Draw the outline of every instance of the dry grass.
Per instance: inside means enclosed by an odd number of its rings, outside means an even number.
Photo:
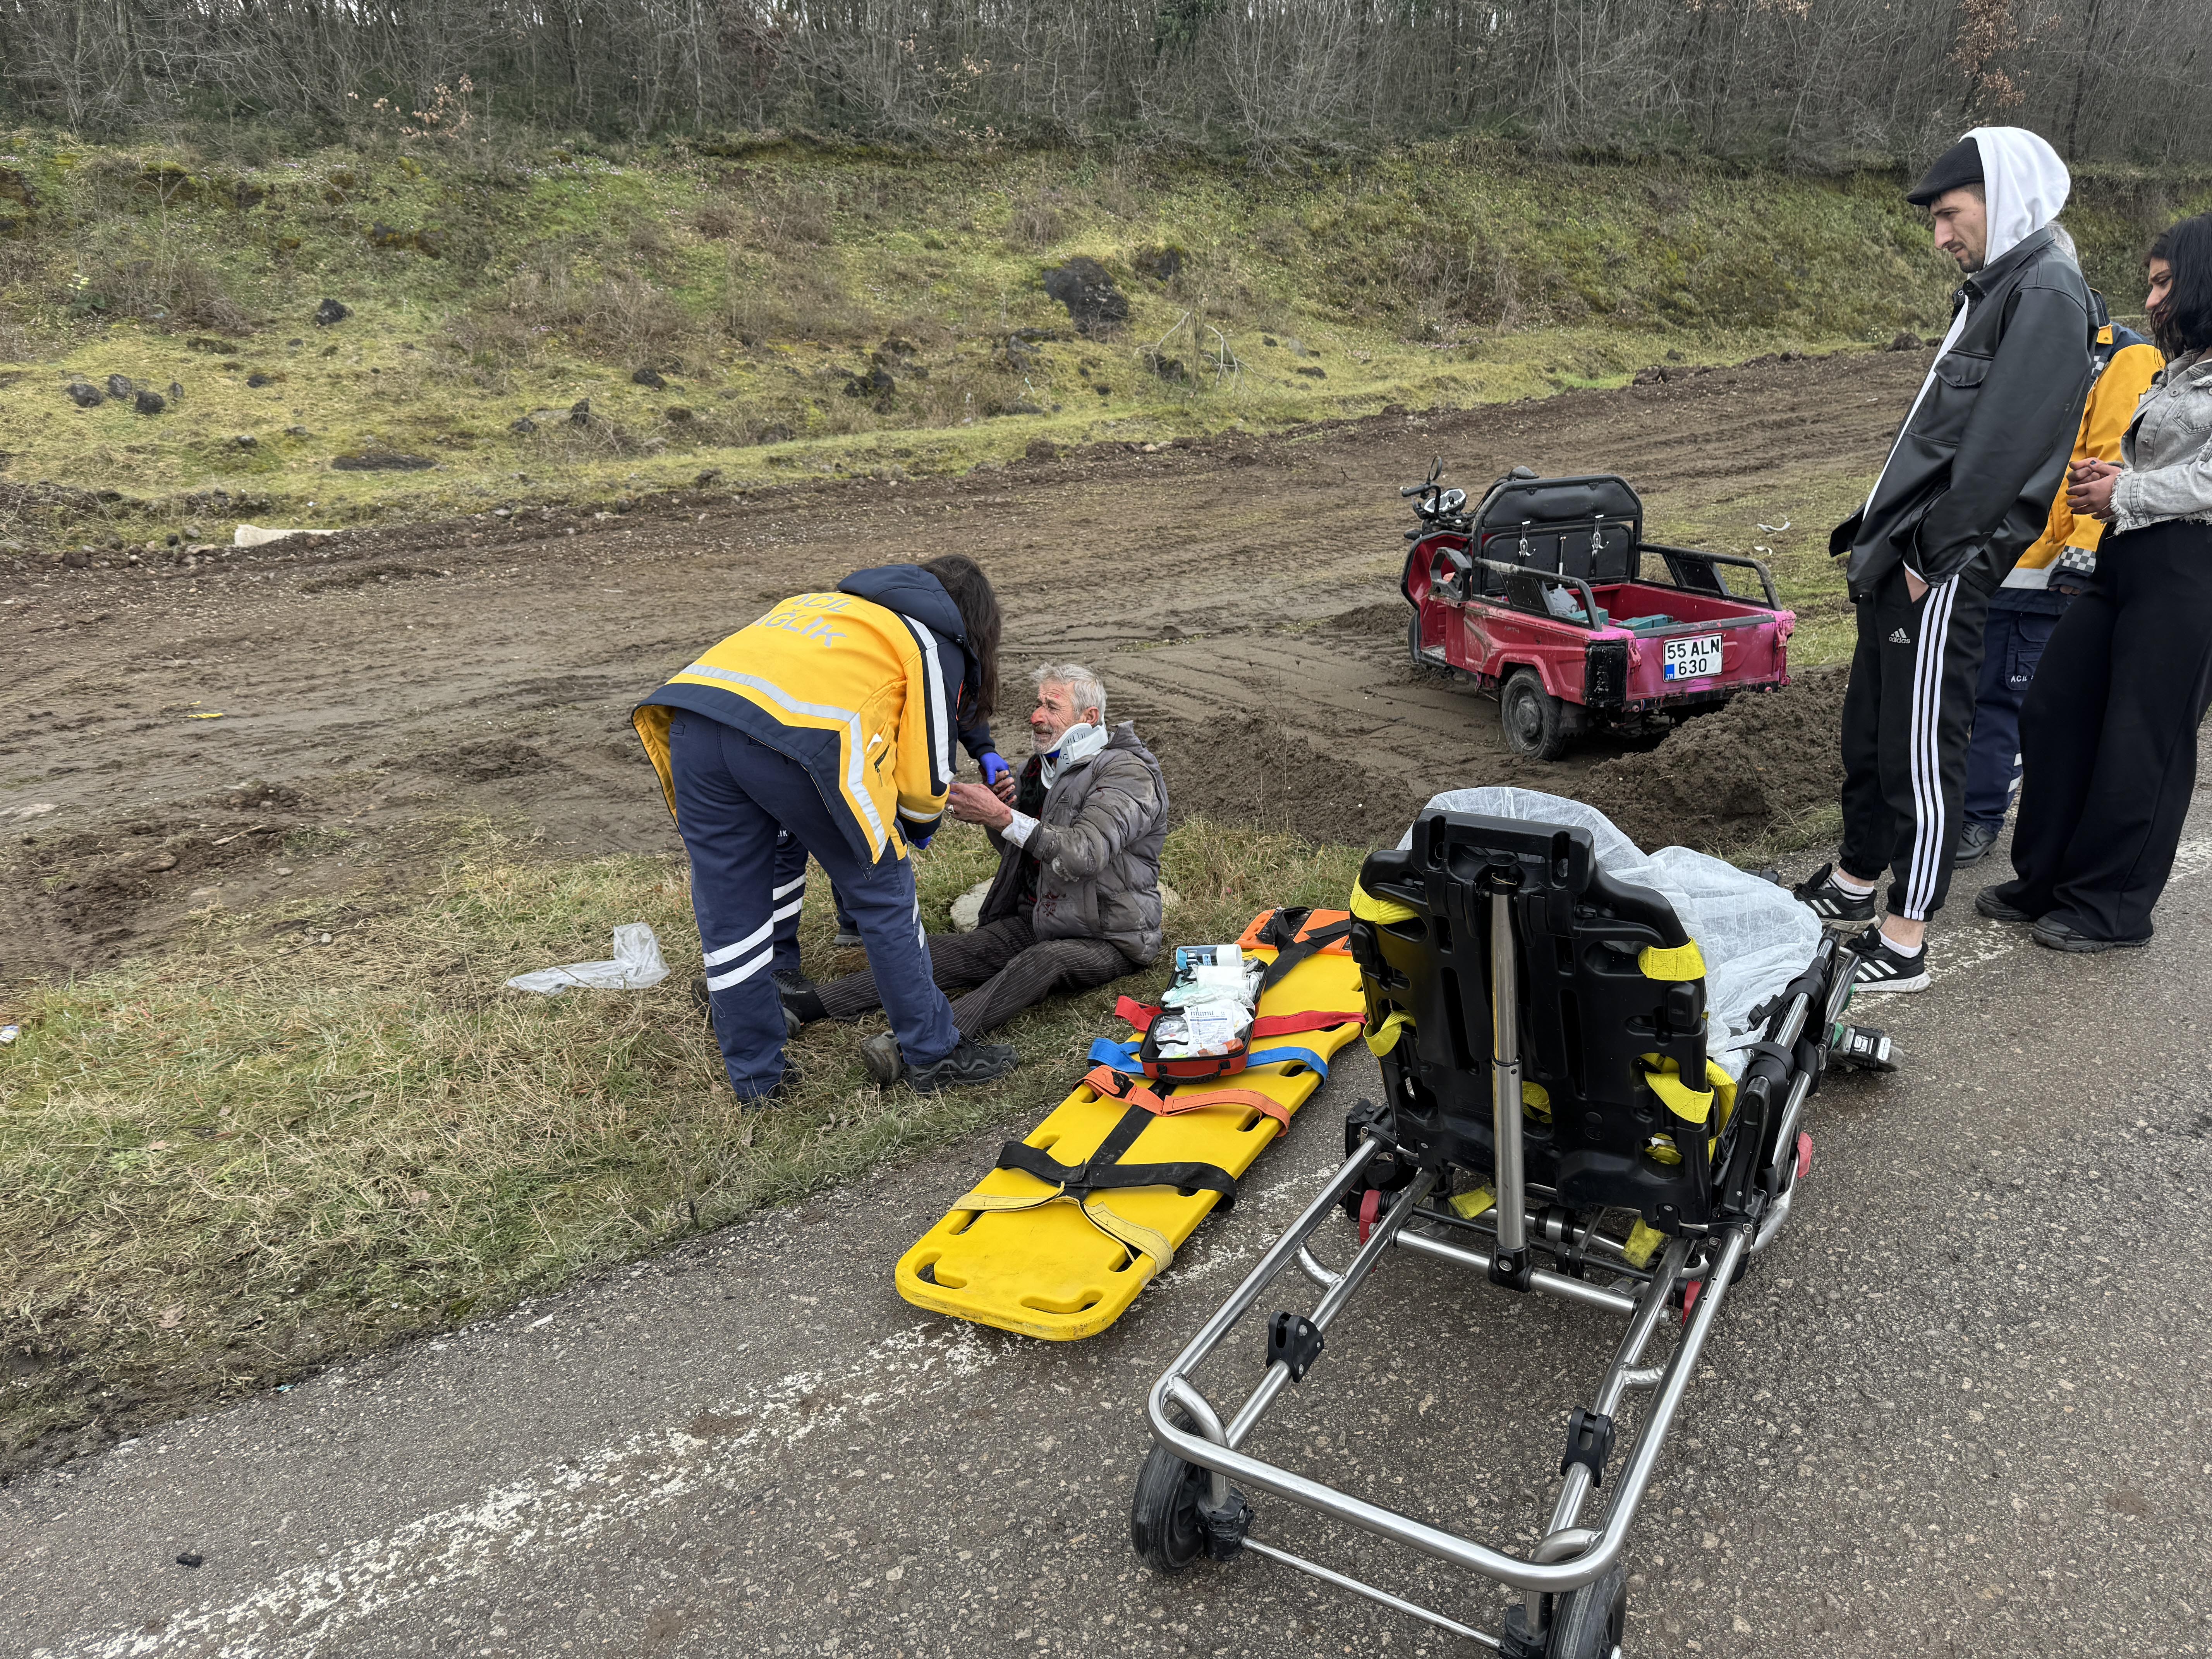
[[[793,1048],[802,1085],[792,1103],[763,1115],[740,1112],[687,988],[698,960],[679,862],[631,856],[561,866],[527,862],[513,845],[477,830],[432,891],[319,947],[276,915],[219,920],[169,956],[25,992],[21,1039],[0,1057],[0,1355],[11,1382],[0,1404],[0,1469],[236,1392],[499,1308],[598,1264],[616,1261],[991,1122],[1030,1117],[1073,1085],[1089,1039],[1110,1029],[1111,988],[1056,1005],[1007,1028],[1025,1063],[993,1088],[929,1097],[872,1087],[857,1062],[857,1043],[874,1025],[814,1027]],[[1170,922],[1178,939],[1229,938],[1264,903],[1341,902],[1358,854],[1192,823],[1170,838],[1166,875],[1192,899]],[[642,919],[659,933],[673,972],[652,991],[535,997],[500,988],[508,975],[553,963],[605,956],[612,927]],[[987,844],[966,830],[948,835],[917,866],[931,922],[990,865]],[[828,883],[814,883],[801,933],[816,974],[860,964],[829,951]]]

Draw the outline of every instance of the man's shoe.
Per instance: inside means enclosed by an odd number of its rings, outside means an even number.
[[[1990,852],[2000,838],[2002,827],[1969,821],[1960,832],[1954,853],[1954,865],[1963,866],[1978,862]]]
[[[742,1109],[749,1111],[764,1109],[787,1104],[797,1091],[799,1081],[797,1073],[787,1066],[783,1074],[773,1087],[763,1092],[750,1095],[739,1093],[738,1097]]]
[[[856,949],[864,947],[864,939],[855,930],[841,927],[832,942],[835,949]]]
[[[2008,902],[2000,896],[2000,887],[1995,886],[1982,890],[1976,896],[1973,906],[1978,914],[1986,918],[2008,923],[2033,923],[2036,919],[2036,915]]]
[[[903,1060],[894,1034],[885,1032],[865,1040],[860,1047],[860,1059],[871,1079],[880,1087],[890,1087],[897,1082],[905,1071]]]
[[[2031,937],[2039,946],[2070,953],[2097,953],[2118,949],[2141,948],[2149,944],[2151,934],[2128,939],[2106,939],[2086,935],[2062,922],[2050,919],[2037,920],[2031,930]]]
[[[1814,875],[1791,889],[1792,896],[1812,909],[1825,927],[1844,928],[1858,927],[1875,920],[1877,909],[1875,890],[1856,895],[1838,884],[1834,879],[1835,866],[1826,863]]]
[[[806,1023],[825,1017],[814,983],[799,970],[773,970],[771,976],[776,988],[784,1018],[787,1039],[798,1036]]]
[[[972,1086],[994,1081],[1012,1071],[1018,1063],[1018,1053],[1012,1046],[977,1043],[963,1037],[953,1052],[931,1066],[908,1068],[906,1079],[912,1088],[920,1093],[933,1093],[945,1088]]]
[[[1925,941],[1918,951],[1908,954],[1897,950],[1877,929],[1854,939],[1849,947],[1861,958],[1853,970],[1856,989],[1870,993],[1912,993],[1925,989],[1930,982]]]

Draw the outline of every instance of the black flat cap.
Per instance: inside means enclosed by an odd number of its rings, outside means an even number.
[[[1971,185],[1982,185],[1985,179],[1978,143],[1971,137],[1960,140],[1937,159],[1906,199],[1916,205],[1928,206],[1951,190]]]

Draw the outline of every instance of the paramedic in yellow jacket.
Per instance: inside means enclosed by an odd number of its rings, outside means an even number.
[[[908,849],[925,845],[937,829],[952,779],[955,733],[990,714],[995,699],[1000,617],[991,585],[971,560],[952,555],[918,565],[892,565],[854,573],[833,592],[799,594],[708,650],[638,707],[633,716],[688,850],[713,1021],[733,1088],[742,1100],[766,1103],[784,1080],[785,1015],[770,972],[778,924],[797,911],[803,879],[777,884],[778,833],[786,831],[824,867],[858,927],[913,1087],[923,1091],[990,1080],[1012,1068],[1014,1050],[962,1039],[932,975]]]
[[[1966,772],[1964,816],[1954,860],[1962,866],[1979,860],[1999,838],[2019,775],[2019,725],[2023,699],[2058,618],[2093,572],[2103,525],[2071,513],[2062,479],[2041,538],[2023,553],[1990,602]],[[2121,442],[2141,398],[2165,362],[2157,348],[2137,333],[2112,323],[2103,296],[2091,289],[2089,296],[2095,324],[2094,374],[2071,459],[2119,461]]]

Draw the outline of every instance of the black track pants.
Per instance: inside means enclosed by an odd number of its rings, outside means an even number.
[[[1844,708],[1842,738],[1844,835],[1840,862],[1844,872],[1864,881],[1893,872],[1887,907],[1893,916],[1923,921],[1941,908],[1948,888],[1959,830],[1963,823],[1962,797],[1989,598],[1955,577],[1933,586],[1917,603],[1909,598],[1903,571],[1894,569],[1857,608],[1857,637]]]
[[[2021,729],[2025,769],[2012,854],[2019,878],[1998,890],[2006,902],[2098,939],[2139,939],[2152,933],[2151,915],[2170,874],[2195,786],[2199,726],[2212,699],[2212,526],[2168,521],[2106,539],[2100,550],[2096,587],[2076,599],[2054,631],[2023,708]]]
[[[1118,946],[1100,939],[1071,939],[1036,941],[1028,921],[1017,917],[982,926],[969,933],[930,934],[927,941],[934,982],[944,990],[974,988],[951,1005],[953,1023],[963,1037],[973,1038],[998,1027],[1018,1012],[1057,993],[1090,989],[1137,970]],[[866,969],[819,987],[824,1012],[832,1018],[850,1019],[881,1004],[872,973]]]

